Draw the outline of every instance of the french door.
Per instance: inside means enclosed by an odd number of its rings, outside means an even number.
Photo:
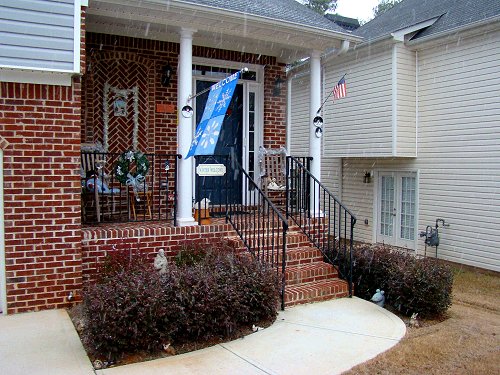
[[[415,249],[416,239],[417,191],[417,177],[416,173],[408,172],[380,172],[378,180],[378,210],[377,242],[381,242],[396,246]]]

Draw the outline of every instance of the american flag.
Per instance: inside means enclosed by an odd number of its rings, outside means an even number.
[[[334,98],[335,99],[337,99],[342,98],[346,96],[346,83],[344,77],[337,83],[333,90]]]

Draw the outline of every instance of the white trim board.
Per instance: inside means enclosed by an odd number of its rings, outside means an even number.
[[[5,256],[5,248],[4,215],[4,211],[3,172],[3,151],[4,150],[0,149],[0,308],[2,316],[7,314],[6,279]]]
[[[0,67],[0,81],[5,82],[25,83],[42,84],[64,86],[72,86],[72,75],[75,73],[68,73],[41,71],[9,69],[4,68]]]

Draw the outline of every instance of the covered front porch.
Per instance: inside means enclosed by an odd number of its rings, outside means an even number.
[[[263,9],[235,9],[236,5],[210,5],[196,1],[185,2],[152,0],[138,4],[123,0],[98,0],[90,2],[87,9],[85,45],[86,67],[82,80],[81,174],[82,178],[82,259],[84,280],[92,277],[93,271],[106,253],[117,249],[142,252],[151,257],[162,247],[170,258],[178,253],[186,241],[209,241],[222,238],[234,242],[235,249],[247,250],[276,269],[282,279],[282,306],[351,294],[350,284],[338,279],[338,271],[348,280],[349,262],[339,264],[338,253],[346,254],[356,218],[321,185],[321,140],[312,121],[321,105],[321,57],[358,40],[323,17],[291,1],[291,12],[283,12],[264,2]],[[301,159],[286,154],[288,124],[287,65],[305,58],[310,59],[310,137],[306,141],[310,154]],[[244,68],[226,112],[213,155],[186,158],[196,127],[202,117],[211,85]],[[276,180],[270,179],[262,155],[284,150],[278,171],[282,175]],[[224,173],[207,174],[199,173],[208,165]],[[192,117],[182,111],[187,105],[193,109]],[[329,264],[322,261],[329,255]]]
[[[111,194],[94,196],[94,207],[87,197],[81,198],[84,222],[159,220],[190,226],[198,223],[194,216],[193,203],[208,197],[214,205],[224,204],[230,189],[229,199],[238,204],[249,193],[241,178],[233,178],[230,187],[220,192],[217,185],[208,186],[194,171],[200,163],[214,163],[214,161],[186,158],[196,126],[202,116],[208,94],[195,96],[216,82],[243,68],[249,69],[240,79],[227,112],[215,154],[222,157],[231,157],[262,189],[259,156],[259,148],[276,149],[287,147],[287,123],[286,64],[308,57],[311,61],[311,120],[321,104],[320,60],[323,53],[340,49],[342,45],[357,40],[326,19],[300,6],[292,11],[301,12],[299,20],[272,8],[239,10],[229,6],[207,6],[193,2],[169,2],[154,0],[138,4],[117,0],[91,1],[86,11],[86,32],[85,43],[86,69],[82,79],[82,144],[93,145],[94,149],[82,150],[82,162],[90,152],[99,153],[107,160],[100,165],[82,163],[81,175],[86,185],[89,169],[110,179],[107,185]],[[117,167],[127,154],[132,152],[136,156],[147,158],[150,166],[141,182],[142,191],[132,187],[128,173],[134,178],[139,174],[133,165],[126,165],[124,180],[120,181]],[[319,178],[321,165],[321,140],[314,135],[315,128],[311,122],[310,156],[314,158],[310,166],[311,173]],[[194,109],[194,117],[183,116],[180,111],[187,104]],[[109,206],[112,211],[107,220],[105,213]],[[319,209],[319,202],[312,202],[315,209]],[[101,201],[106,207],[101,211]]]

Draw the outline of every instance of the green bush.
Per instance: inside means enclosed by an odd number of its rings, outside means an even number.
[[[445,312],[451,304],[452,294],[453,274],[450,267],[433,258],[417,258],[410,254],[396,250],[388,246],[378,245],[355,245],[353,251],[354,262],[353,267],[353,279],[355,294],[360,297],[369,300],[378,288],[385,290],[386,303],[392,306],[407,315],[419,312],[419,316],[426,317],[439,315]]]
[[[201,247],[189,244],[184,248],[196,251],[176,259],[180,266],[171,263],[162,277],[153,267],[151,261],[141,254],[116,254],[105,259],[96,283],[87,288],[84,297],[84,307],[86,319],[86,339],[96,351],[114,359],[121,353],[157,349],[167,341],[181,342],[216,337],[227,337],[240,327],[247,327],[263,319],[275,319],[279,295],[279,285],[276,271],[248,256],[236,256],[222,243],[203,245],[204,253],[200,252]]]

